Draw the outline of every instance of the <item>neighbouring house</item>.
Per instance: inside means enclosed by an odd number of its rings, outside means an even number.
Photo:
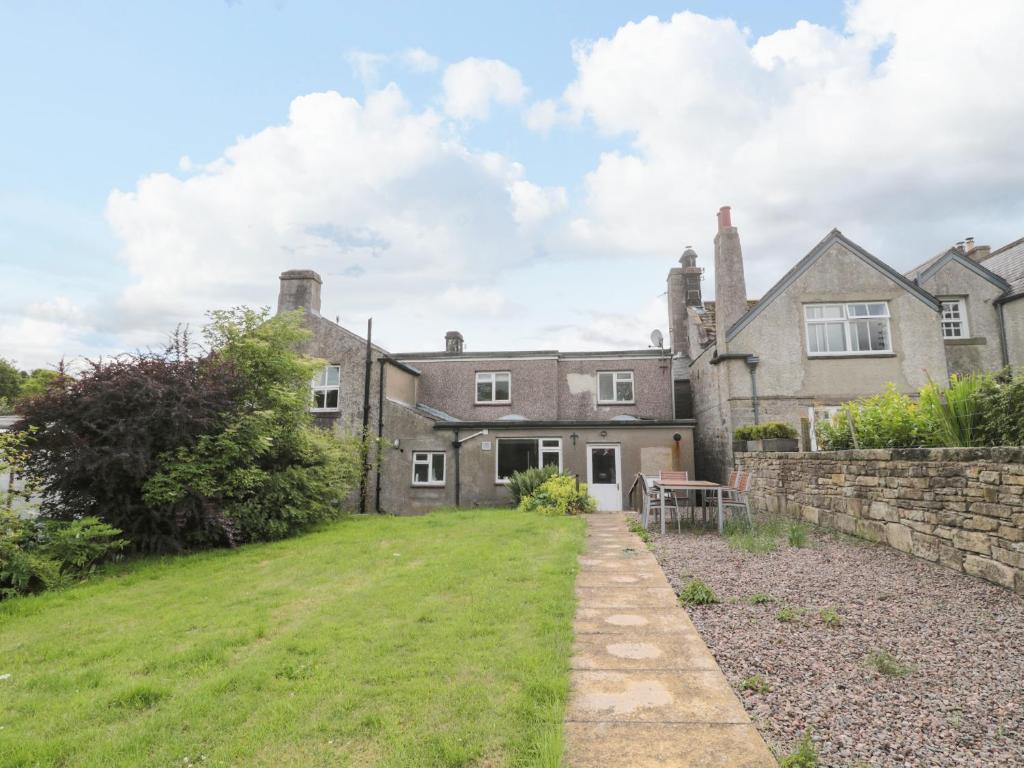
[[[722,480],[733,465],[732,434],[737,427],[767,421],[785,421],[799,432],[802,450],[815,449],[814,421],[829,416],[845,401],[876,394],[891,383],[900,391],[915,396],[930,379],[943,382],[950,373],[997,369],[1024,364],[1024,300],[1024,250],[1024,239],[993,252],[970,242],[944,252],[904,276],[834,229],[756,302],[746,296],[742,249],[729,207],[721,208],[714,246],[715,303],[701,301],[697,254],[688,248],[668,279],[669,315],[676,407],[695,418],[696,463],[699,476]]]
[[[413,514],[448,505],[477,506],[509,503],[507,479],[514,471],[551,464],[587,483],[601,510],[626,509],[627,496],[636,473],[673,469],[694,470],[693,420],[674,418],[671,351],[659,348],[604,352],[512,351],[467,351],[461,332],[448,332],[443,351],[392,354],[320,315],[322,281],[314,271],[298,270],[281,274],[278,312],[303,308],[307,327],[314,333],[305,351],[328,362],[313,383],[313,411],[319,424],[353,435],[362,431],[379,438],[380,454],[355,501],[363,510]]]

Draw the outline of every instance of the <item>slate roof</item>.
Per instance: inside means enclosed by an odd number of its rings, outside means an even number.
[[[991,256],[983,262],[984,266],[1007,281],[1010,286],[1009,290],[1004,294],[1004,298],[1015,298],[1024,295],[1024,238],[1020,238],[992,252]]]

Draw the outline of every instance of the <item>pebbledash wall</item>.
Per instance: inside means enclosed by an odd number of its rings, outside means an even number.
[[[736,465],[755,474],[750,498],[755,511],[784,514],[867,539],[886,543],[899,550],[990,581],[1024,594],[1024,448],[944,448],[930,449],[857,450],[813,453],[736,453]]]

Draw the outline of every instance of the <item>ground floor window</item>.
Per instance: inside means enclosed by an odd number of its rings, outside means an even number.
[[[446,456],[444,452],[417,451],[413,453],[413,468],[412,485],[417,486],[444,486],[445,479]]]
[[[502,482],[506,480],[515,472],[542,466],[555,466],[560,472],[562,467],[562,458],[561,439],[555,438],[498,438],[497,443],[496,474],[497,481]]]

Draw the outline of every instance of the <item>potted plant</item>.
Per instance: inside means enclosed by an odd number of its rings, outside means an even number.
[[[796,431],[789,425],[781,422],[769,422],[737,428],[735,432],[734,451],[739,442],[743,441],[744,447],[738,450],[772,452],[794,452],[799,450],[799,444]]]

